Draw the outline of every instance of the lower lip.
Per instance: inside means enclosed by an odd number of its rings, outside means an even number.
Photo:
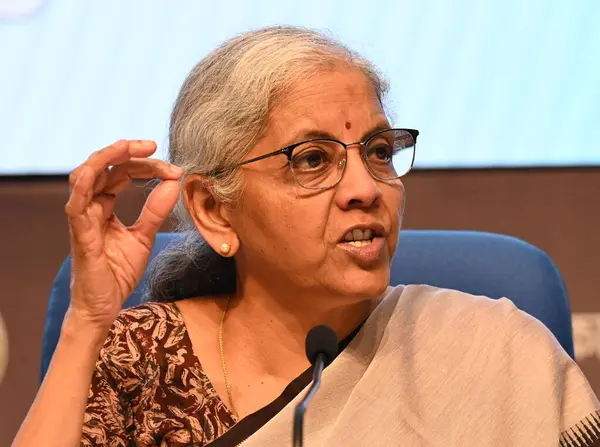
[[[344,242],[339,243],[338,246],[354,258],[365,263],[371,263],[378,260],[381,256],[384,244],[384,237],[374,237],[370,243],[359,247],[351,245],[350,243]]]

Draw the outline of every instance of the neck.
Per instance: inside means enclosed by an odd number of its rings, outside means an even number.
[[[251,360],[248,366],[254,373],[284,380],[291,380],[308,367],[309,363],[305,355],[305,337],[309,330],[316,325],[324,324],[332,328],[340,341],[346,337],[367,318],[379,302],[371,299],[355,300],[316,294],[312,296],[269,291],[257,284],[245,284],[230,300],[224,327],[225,337]]]

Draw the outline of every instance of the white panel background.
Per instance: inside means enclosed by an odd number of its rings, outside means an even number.
[[[179,86],[193,65],[222,41],[242,31],[273,24],[294,24],[324,29],[375,62],[393,84],[389,102],[397,126],[419,128],[418,166],[427,167],[600,165],[600,1],[518,0],[396,0],[294,1],[272,0],[177,0],[104,0],[0,0],[0,174],[67,173],[92,151],[120,138],[156,139],[164,155],[169,114]]]

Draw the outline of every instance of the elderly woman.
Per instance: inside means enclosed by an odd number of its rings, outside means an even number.
[[[322,387],[308,411],[305,430],[308,445],[372,446],[407,445],[590,445],[600,437],[600,405],[581,372],[541,322],[517,310],[512,303],[424,286],[389,287],[389,269],[398,241],[406,197],[401,178],[412,167],[418,131],[391,126],[383,106],[386,85],[376,70],[360,56],[319,33],[299,28],[275,27],[244,34],[223,44],[194,68],[179,93],[170,124],[170,163],[148,158],[157,148],[152,141],[119,141],[93,155],[70,176],[71,196],[67,205],[73,261],[71,303],[49,371],[14,446],[137,445],[257,446],[290,444],[293,410],[310,381],[310,365],[303,350],[306,334],[314,325],[328,324],[338,336],[340,354],[324,372]],[[161,255],[154,265],[148,303],[121,312],[121,307],[145,271],[156,232],[178,202],[176,209],[185,237]],[[136,223],[126,228],[113,213],[115,198],[133,178],[157,178],[163,180],[150,195]]]

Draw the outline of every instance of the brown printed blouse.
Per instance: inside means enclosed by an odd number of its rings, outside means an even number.
[[[204,446],[217,447],[234,446],[242,442],[269,421],[302,391],[312,381],[312,371],[308,369],[289,384],[280,396],[267,406],[238,421],[217,394],[193,352],[192,345],[182,316],[174,303],[148,303],[122,311],[114,324],[102,349],[94,371],[85,414],[81,446],[127,446]],[[360,330],[362,324],[340,343],[338,352],[342,351]]]

